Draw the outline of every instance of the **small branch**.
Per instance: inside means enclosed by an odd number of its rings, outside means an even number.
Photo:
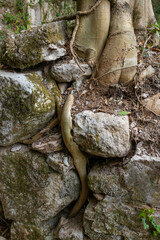
[[[41,23],[49,23],[63,20],[75,20],[76,18],[76,14],[71,14],[73,15],[67,15],[61,16],[51,20],[52,21],[44,21]]]
[[[28,139],[21,141],[21,143],[26,144],[31,144],[38,140],[41,136],[42,138],[42,135],[50,129],[57,125],[58,123],[58,118],[53,119],[44,129],[43,129],[35,135],[30,139]]]
[[[52,20],[51,22],[54,22],[62,20],[71,20],[76,19],[76,25],[74,29],[70,43],[70,49],[74,59],[80,69],[84,74],[85,72],[80,65],[80,64],[77,57],[75,52],[73,48],[74,43],[75,39],[79,26],[79,20],[80,16],[83,16],[91,14],[100,4],[103,0],[98,0],[89,10],[83,11],[77,11],[76,14],[70,15],[68,15],[62,16]],[[46,23],[45,21],[44,23]]]
[[[120,70],[127,69],[132,67],[136,67],[139,65],[131,65],[133,66],[123,67],[113,70],[106,72],[102,75],[96,78],[96,80],[97,80],[110,73],[112,73]]]
[[[103,0],[98,0],[89,10],[83,11],[77,11],[76,16],[78,14],[80,16],[88,15],[94,11],[101,3]]]

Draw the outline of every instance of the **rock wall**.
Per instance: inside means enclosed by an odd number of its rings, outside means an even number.
[[[146,208],[155,210],[153,216],[156,222],[160,225],[160,154],[149,153],[146,145],[141,142],[137,144],[135,149],[130,135],[131,129],[130,118],[126,116],[94,111],[94,109],[86,111],[79,111],[78,105],[73,106],[73,138],[80,148],[88,157],[88,177],[87,181],[90,191],[87,203],[75,218],[66,219],[72,208],[73,203],[78,197],[80,193],[80,180],[74,167],[73,160],[63,143],[60,128],[57,122],[57,111],[61,101],[61,92],[64,100],[71,89],[73,96],[80,87],[90,76],[92,72],[88,64],[80,63],[86,74],[82,74],[77,65],[67,52],[65,43],[66,39],[62,22],[48,24],[25,31],[15,36],[9,35],[1,44],[0,97],[0,200],[2,204],[5,218],[11,220],[11,240],[51,240],[55,239],[68,240],[146,240],[159,239],[159,235],[153,238],[153,228],[145,229],[139,214]],[[55,120],[54,128],[50,129],[51,124],[51,120]],[[77,98],[81,100],[87,88]],[[39,137],[34,139],[36,132]],[[38,19],[33,24],[38,24]]]

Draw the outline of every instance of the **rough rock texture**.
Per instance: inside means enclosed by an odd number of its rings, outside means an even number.
[[[32,149],[38,151],[42,153],[47,154],[59,151],[63,149],[64,147],[62,139],[62,137],[61,133],[59,129],[53,129],[55,130],[51,131],[45,135],[40,138],[32,144]]]
[[[93,155],[104,157],[122,157],[128,154],[130,148],[130,144],[129,123],[128,116],[116,116],[105,113],[94,113],[91,111],[83,111],[83,112],[76,114],[74,120],[74,126],[73,130],[74,134],[74,139],[79,146],[84,151]]]
[[[144,208],[147,207],[155,209],[155,213],[153,213],[155,219],[158,224],[160,223],[160,203],[159,199],[160,195],[160,158],[155,156],[151,156],[148,159],[144,156],[140,158],[136,158],[137,152],[132,158],[130,163],[124,166],[120,165],[115,166],[115,162],[101,163],[96,164],[91,170],[88,177],[89,188],[94,192],[104,194],[104,199],[100,201],[95,200],[91,200],[85,211],[84,222],[85,233],[91,240],[120,240],[124,239],[127,240],[131,239],[138,240],[149,240],[154,239],[158,240],[160,238],[153,237],[152,230],[145,230],[139,215]]]
[[[28,147],[21,144],[17,144],[10,147],[0,147],[0,163],[1,167],[0,178],[0,197],[3,206],[5,217],[14,221],[13,222],[11,232],[11,239],[14,240],[52,240],[52,230],[55,223],[54,216],[67,206],[78,197],[80,185],[77,174],[72,170],[62,175],[54,171],[49,167],[43,154],[30,150]]]
[[[49,153],[47,160],[48,165],[54,170],[62,174],[64,174],[69,171],[73,168],[74,168],[73,163],[73,161],[70,155],[67,154],[69,153],[63,152],[58,152],[50,154]]]
[[[5,64],[13,68],[17,68],[24,69],[35,65],[40,63],[44,61],[52,61],[58,59],[66,54],[66,50],[61,46],[65,44],[65,40],[62,21],[55,23],[45,24],[40,27],[34,28],[30,30],[27,30],[17,35],[11,35],[6,38],[1,48],[1,52],[0,61]]]
[[[82,68],[85,72],[85,73],[82,72],[79,67],[75,62],[73,59],[69,61],[64,61],[58,62],[58,63],[53,65],[51,69],[51,75],[56,81],[61,82],[81,81],[85,79],[86,78],[91,75],[91,69],[88,64],[80,64]]]
[[[55,103],[53,95],[44,87],[41,72],[33,72],[23,73],[9,72],[0,70],[0,146],[6,146],[22,140],[27,138],[34,134],[37,130],[43,127],[53,116],[55,112]]]
[[[83,225],[83,219],[82,221],[83,216],[83,212],[81,212],[75,217],[70,219],[66,219],[62,225],[58,234],[58,238],[61,240],[84,240]]]

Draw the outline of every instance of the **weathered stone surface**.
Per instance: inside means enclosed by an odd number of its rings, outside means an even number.
[[[145,208],[145,206],[138,206],[138,203],[135,207],[131,204],[124,203],[124,198],[118,198],[118,199],[111,197],[107,196],[103,201],[95,202],[90,202],[85,211],[84,220],[84,224],[85,234],[89,236],[90,239],[95,240],[124,240],[122,239],[128,240],[132,239],[137,240],[152,240],[156,239],[150,231],[145,230],[142,222],[139,216],[141,210]],[[160,213],[157,209],[155,216],[156,221],[160,220]]]
[[[128,116],[116,116],[105,113],[94,113],[88,110],[82,112],[75,115],[74,122],[74,127],[73,129],[75,142],[79,145],[82,150],[90,154],[103,157],[122,157],[128,154],[130,149],[130,144],[129,123]]]
[[[66,219],[65,223],[63,224],[62,225],[58,234],[58,238],[61,240],[84,240],[83,225],[83,213],[79,213],[77,216],[71,219]]]
[[[155,239],[150,230],[145,230],[139,215],[143,209],[147,206],[155,209],[155,213],[153,215],[157,223],[160,224],[160,203],[159,199],[160,195],[160,180],[159,176],[160,168],[160,157],[152,156],[150,155],[148,159],[144,155],[139,158],[136,152],[127,165],[123,166],[117,165],[116,167],[112,162],[104,163],[106,162],[97,163],[91,170],[88,177],[88,184],[90,189],[94,192],[104,194],[105,198],[99,201],[95,200],[90,202],[85,211],[84,222],[85,233],[91,240],[111,240],[109,239],[118,240],[126,239],[143,240],[150,240]]]
[[[29,30],[24,31],[17,35],[11,35],[7,37],[3,43],[2,52],[0,59],[1,62],[13,68],[17,68],[24,69],[35,65],[40,63],[44,61],[50,61],[58,59],[66,54],[66,50],[61,46],[65,44],[65,40],[62,22],[58,22],[52,23],[42,25],[41,27],[37,27]]]
[[[22,140],[27,138],[34,134],[37,130],[43,127],[53,116],[55,112],[55,103],[54,98],[50,92],[44,87],[41,72],[33,72],[23,73],[9,72],[0,70],[0,146],[6,146]]]
[[[64,147],[62,139],[62,136],[60,130],[56,129],[52,130],[54,131],[51,131],[45,135],[43,136],[32,144],[32,149],[33,149],[42,153],[47,154],[62,150]]]
[[[85,72],[86,73],[82,73],[82,72],[79,67],[75,62],[73,59],[69,61],[62,61],[58,63],[53,65],[51,69],[51,74],[52,78],[59,82],[64,82],[81,81],[90,76],[91,74],[91,69],[88,64],[80,64],[82,68]]]
[[[64,175],[65,173],[74,168],[73,161],[73,160],[70,155],[67,154],[69,153],[63,152],[55,152],[57,153],[52,153],[48,155],[47,162],[50,167],[55,171],[60,173]]]
[[[10,147],[0,147],[0,163],[1,167],[0,176],[0,197],[3,206],[5,218],[13,220],[11,235],[12,234],[11,240],[33,240],[37,239],[48,240],[52,240],[52,236],[48,237],[51,233],[51,229],[53,228],[54,221],[53,217],[78,197],[80,186],[79,180],[77,174],[73,170],[66,172],[64,176],[54,171],[49,167],[43,154],[30,150],[28,147],[21,144],[17,144]]]

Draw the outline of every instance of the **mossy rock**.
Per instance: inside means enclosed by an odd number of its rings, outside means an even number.
[[[36,133],[40,129],[46,125],[52,118],[55,112],[55,103],[54,96],[44,87],[41,72],[35,72],[21,73],[2,71],[1,69],[0,74],[0,110],[0,146],[7,146],[25,139]]]
[[[62,46],[65,42],[64,29],[63,22],[59,22],[55,23],[45,24],[40,27],[36,27],[32,29],[24,31],[17,35],[10,35],[6,38],[1,47],[0,56],[0,61],[5,64],[13,68],[25,69],[31,66],[34,66],[44,61],[50,61],[55,60],[65,55],[66,51]]]

